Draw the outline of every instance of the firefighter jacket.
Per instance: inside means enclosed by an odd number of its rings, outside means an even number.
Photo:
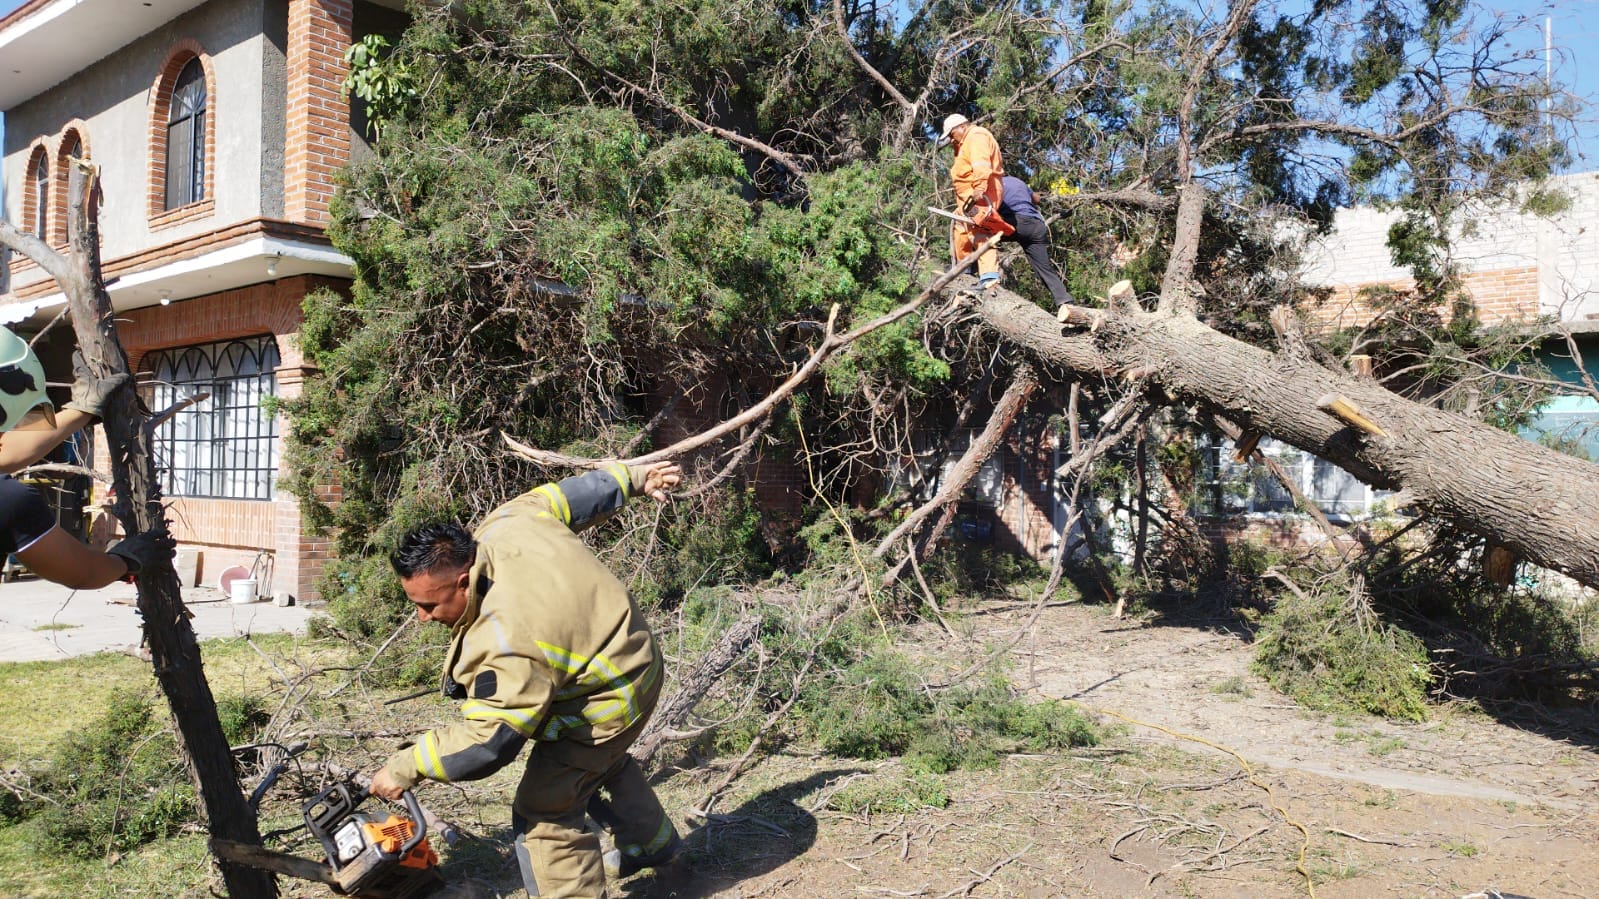
[[[987,129],[971,124],[963,136],[951,165],[950,176],[957,198],[957,211],[963,211],[970,200],[979,195],[987,196],[990,206],[998,208],[1002,197],[1001,179],[1004,172],[1002,156],[996,139]]]
[[[642,470],[616,465],[531,490],[492,511],[474,533],[478,546],[469,577],[468,606],[453,628],[442,681],[445,694],[462,700],[462,721],[429,731],[387,760],[387,769],[396,782],[408,788],[423,778],[445,782],[480,779],[514,760],[528,740],[547,741],[558,757],[566,747],[580,760],[583,748],[608,741],[649,715],[659,688],[662,666],[645,619],[617,579],[575,533],[612,515],[642,486]]]

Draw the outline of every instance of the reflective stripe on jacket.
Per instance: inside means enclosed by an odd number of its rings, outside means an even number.
[[[536,488],[494,509],[477,529],[478,553],[470,574],[468,607],[454,627],[444,673],[465,691],[461,722],[428,731],[386,763],[395,780],[407,788],[423,778],[444,782],[483,778],[514,760],[529,739],[597,744],[619,734],[647,715],[660,681],[661,664],[643,614],[632,604],[625,588],[575,533],[618,512],[635,489],[634,473],[618,463],[604,469]]]

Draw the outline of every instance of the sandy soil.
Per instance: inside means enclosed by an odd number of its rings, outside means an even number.
[[[1599,729],[1591,717],[1572,713],[1529,725],[1446,708],[1427,723],[1406,726],[1368,717],[1305,712],[1250,673],[1247,640],[1224,630],[1111,619],[1103,609],[1070,605],[1045,609],[1030,637],[1018,643],[1016,678],[1027,687],[1088,706],[1119,730],[1104,746],[1063,757],[1012,757],[996,772],[951,775],[949,807],[891,814],[829,811],[838,792],[871,779],[902,778],[899,768],[795,756],[770,758],[740,784],[724,818],[693,832],[686,861],[665,874],[637,876],[617,891],[624,896],[1300,896],[1599,897]],[[986,641],[1009,642],[1026,620],[1021,610],[974,617],[967,659]],[[707,771],[671,777],[664,789],[673,798],[693,796],[718,775]],[[928,631],[926,649],[948,645],[946,634]]]

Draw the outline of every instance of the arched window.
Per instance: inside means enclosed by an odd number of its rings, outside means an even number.
[[[56,214],[53,242],[63,246],[67,240],[68,205],[70,200],[70,184],[73,171],[72,158],[85,158],[84,144],[79,133],[74,130],[67,132],[56,156],[56,173],[57,191]]]
[[[207,94],[205,72],[197,56],[186,64],[175,81],[169,106],[166,141],[165,209],[169,210],[202,200],[205,196],[205,149],[207,109]]]
[[[272,499],[277,469],[276,417],[263,407],[264,399],[276,396],[275,370],[281,362],[275,340],[268,335],[210,344],[157,351],[147,355],[140,366],[154,375],[154,382],[142,387],[151,410],[164,410],[204,394],[206,398],[179,410],[155,429],[161,484],[168,495],[241,499]]]
[[[35,156],[29,168],[29,190],[28,199],[31,204],[31,215],[27,224],[31,233],[43,240],[48,236],[47,226],[48,220],[49,174],[48,157],[44,149],[36,150]]]

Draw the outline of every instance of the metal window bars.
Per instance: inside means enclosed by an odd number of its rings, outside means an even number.
[[[156,459],[164,491],[170,496],[242,499],[272,499],[277,475],[277,420],[263,406],[264,399],[277,396],[275,372],[280,360],[275,340],[269,335],[152,352],[143,365],[155,378],[141,387],[149,408],[158,413],[202,393],[210,397],[181,409],[155,427]]]

